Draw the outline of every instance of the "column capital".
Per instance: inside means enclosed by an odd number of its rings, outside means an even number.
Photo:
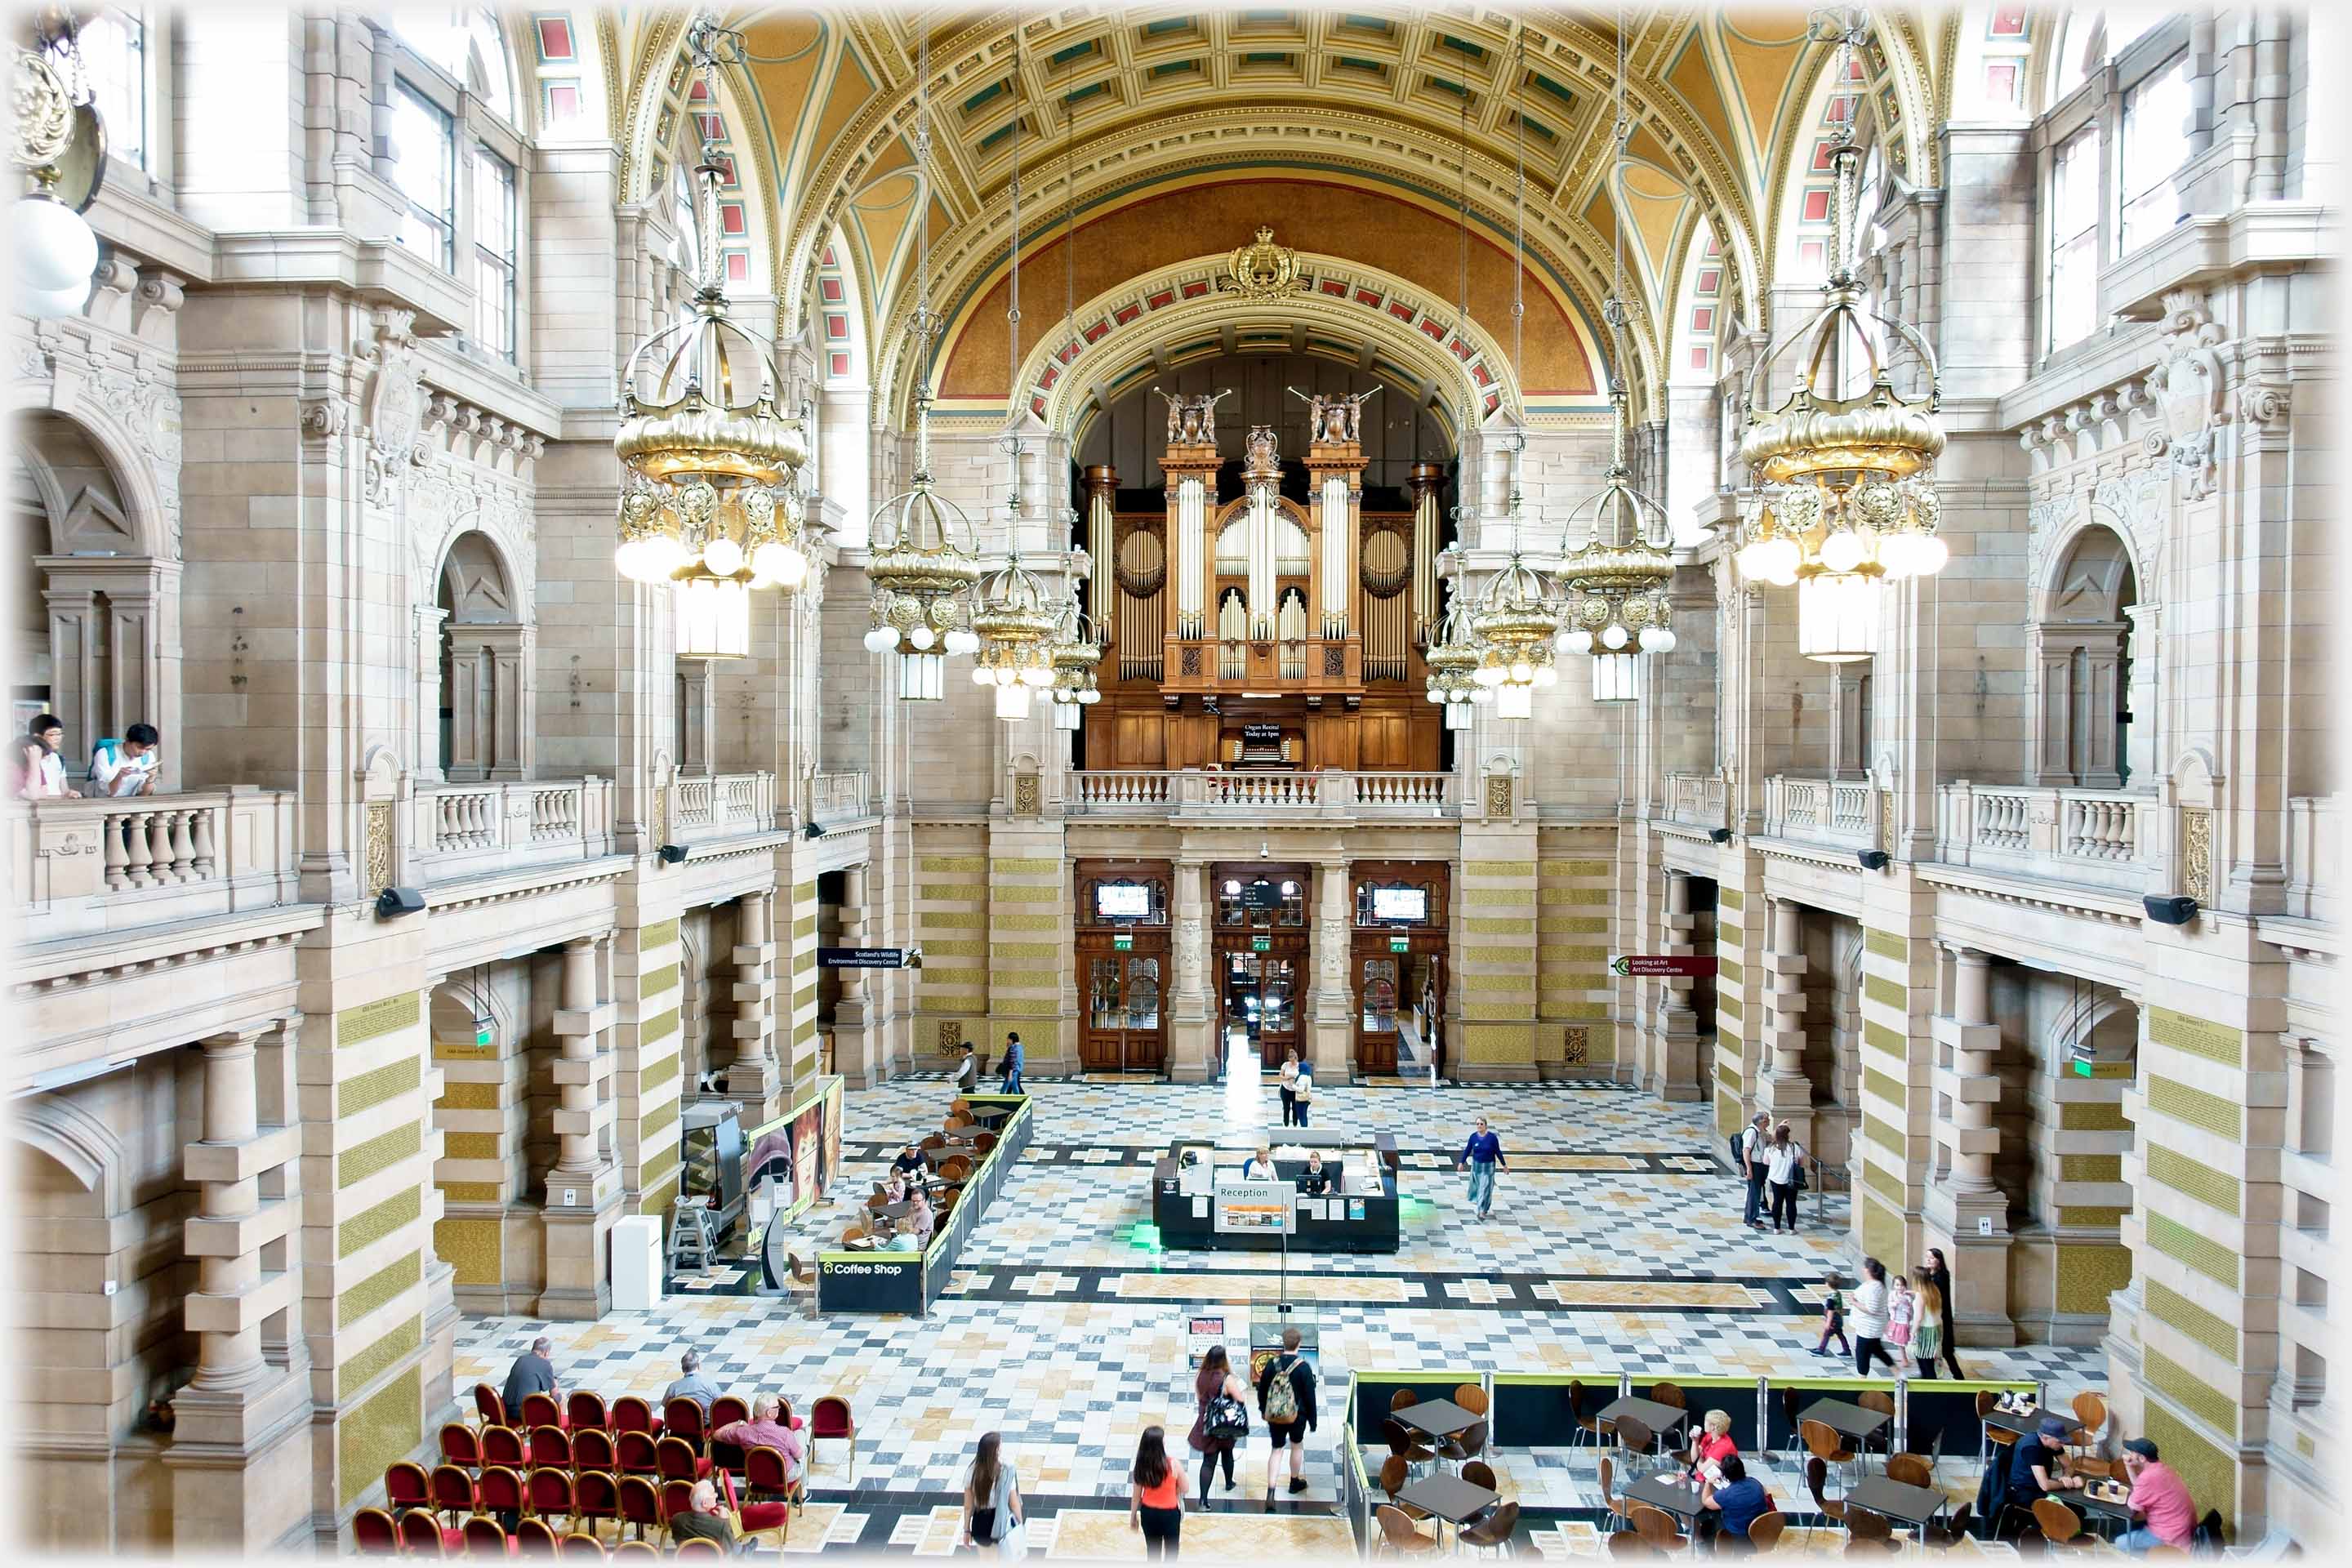
[[[252,1053],[257,1047],[261,1037],[280,1026],[284,1020],[272,1020],[264,1024],[241,1026],[204,1037],[196,1042],[208,1057],[224,1057]]]

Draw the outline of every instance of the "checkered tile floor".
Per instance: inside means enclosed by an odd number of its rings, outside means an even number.
[[[949,1294],[926,1319],[809,1318],[805,1302],[722,1294],[732,1283],[675,1295],[656,1311],[552,1326],[515,1317],[467,1319],[457,1335],[457,1389],[497,1380],[534,1333],[550,1334],[561,1379],[606,1394],[659,1394],[688,1347],[722,1387],[849,1398],[861,1426],[855,1460],[837,1444],[818,1454],[811,1479],[827,1522],[796,1527],[790,1550],[843,1547],[936,1555],[975,1438],[1000,1430],[1040,1521],[1116,1506],[1140,1430],[1162,1425],[1180,1460],[1194,1409],[1184,1336],[1187,1311],[1211,1302],[1270,1310],[1278,1273],[1270,1258],[1159,1250],[1143,1167],[1171,1139],[1280,1121],[1274,1091],[1239,1076],[1224,1085],[1036,1083],[1034,1140],[966,1251]],[[1810,1353],[1819,1278],[1840,1251],[1845,1200],[1806,1201],[1799,1236],[1759,1235],[1738,1223],[1738,1188],[1712,1171],[1706,1112],[1619,1089],[1320,1089],[1315,1125],[1395,1137],[1402,1155],[1404,1238],[1397,1255],[1292,1258],[1293,1317],[1317,1325],[1327,1381],[1351,1368],[1781,1374],[1836,1370]],[[935,1127],[949,1090],[928,1078],[848,1094],[844,1181],[793,1227],[803,1257],[838,1235],[903,1139]],[[1523,1450],[1504,1457],[1543,1555],[1586,1555],[1595,1482],[1589,1458]],[[1336,1506],[1336,1409],[1327,1408],[1321,1440],[1308,1446],[1308,1492],[1263,1513],[1265,1448],[1257,1441],[1237,1455],[1240,1491],[1215,1493],[1216,1506],[1254,1517],[1270,1551]],[[1972,1373],[2046,1378],[2061,1393],[2104,1383],[2096,1351],[2026,1347],[1962,1352]],[[1489,1116],[1515,1168],[1501,1179],[1493,1220],[1475,1222],[1450,1163],[1475,1117]],[[1244,1556],[1251,1535],[1227,1533]]]

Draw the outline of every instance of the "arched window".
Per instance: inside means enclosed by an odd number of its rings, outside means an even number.
[[[105,5],[86,13],[76,34],[76,47],[93,102],[103,121],[108,155],[147,168],[149,102],[147,66],[147,29],[142,8]]]
[[[449,77],[511,125],[517,121],[513,72],[504,37],[495,14],[484,7],[434,6],[397,9],[389,16],[395,32],[416,54],[442,68]]]
[[[2138,6],[2096,10],[2085,9],[2070,12],[2049,71],[2043,107],[2053,107],[2065,99],[2107,62],[2176,13],[2168,8]]]

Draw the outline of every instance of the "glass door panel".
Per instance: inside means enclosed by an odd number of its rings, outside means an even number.
[[[1365,960],[1361,973],[1360,1027],[1367,1034],[1393,1034],[1396,1029],[1396,1013],[1398,995],[1398,973],[1396,962],[1391,958]]]
[[[1130,1030],[1148,1031],[1153,1035],[1155,1047],[1160,1023],[1160,960],[1156,957],[1131,957],[1127,963],[1125,1026]]]
[[[1091,959],[1088,986],[1088,1009],[1091,1027],[1101,1031],[1124,1027],[1122,966],[1118,958],[1097,958]]]

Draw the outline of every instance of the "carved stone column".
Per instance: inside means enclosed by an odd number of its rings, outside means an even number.
[[[558,1142],[557,1163],[548,1174],[543,1213],[546,1286],[537,1310],[541,1318],[579,1320],[600,1318],[610,1306],[609,1253],[604,1238],[618,1217],[622,1196],[619,1167],[599,1136],[606,1116],[598,1085],[613,1074],[613,1053],[605,1047],[618,1011],[611,1000],[599,1000],[598,940],[583,937],[563,944],[560,990],[552,1030],[562,1045],[551,1070],[561,1100],[552,1117]]]
[[[1990,1015],[1990,956],[1974,949],[1954,949],[1950,1012],[1931,1019],[1937,1055],[1934,1081],[1939,1110],[1948,1103],[1948,1117],[1939,1118],[1939,1141],[1949,1150],[1950,1170],[1944,1180],[1928,1184],[1921,1220],[1930,1246],[1943,1247],[1953,1270],[1955,1300],[1947,1307],[1958,1344],[2006,1347],[2018,1342],[2009,1303],[2009,1201],[1991,1173],[2000,1138],[1993,1118],[2002,1086],[1993,1065],[2000,1034]]]
[[[286,1216],[266,1219],[259,1187],[266,1152],[258,1136],[257,1044],[263,1030],[252,1028],[204,1039],[203,1139],[186,1145],[184,1155],[189,1177],[200,1184],[199,1213],[184,1226],[188,1251],[198,1259],[198,1288],[186,1301],[187,1322],[198,1334],[198,1363],[192,1389],[205,1394],[235,1393],[260,1382],[267,1372],[260,1343],[260,1322],[270,1309],[260,1299],[262,1239],[284,1234]]]
[[[1325,1082],[1348,1082],[1352,1068],[1353,1020],[1348,971],[1350,959],[1352,900],[1349,884],[1349,865],[1345,860],[1322,862],[1319,868],[1315,941],[1315,984],[1309,1001],[1312,1024],[1308,1058],[1318,1078]]]
[[[483,782],[489,774],[492,747],[488,723],[494,705],[491,689],[493,660],[487,647],[475,636],[479,627],[452,628],[447,699],[450,713],[450,733],[446,776],[452,782]]]
[[[677,702],[678,706],[677,771],[682,774],[709,774],[714,771],[712,763],[715,704],[712,659],[680,657],[677,661]]]
[[[534,727],[530,711],[534,685],[535,627],[504,624],[468,627],[467,632],[478,639],[487,664],[484,673],[489,709],[482,718],[487,776],[495,780],[516,780],[530,777]]]
[[[778,1029],[775,967],[776,945],[772,939],[771,902],[772,893],[762,891],[745,894],[737,900],[739,935],[731,957],[735,971],[731,993],[735,1007],[732,1029],[735,1056],[727,1071],[724,1089],[729,1097],[742,1102],[748,1125],[759,1125],[781,1110],[782,1069],[773,1047]]]
[[[1687,1101],[1712,1092],[1700,1088],[1698,1018],[1692,1004],[1692,980],[1686,976],[1656,980],[1656,1008],[1653,1026],[1654,1076],[1648,1088],[1666,1100]],[[1660,953],[1685,957],[1695,952],[1693,935],[1696,921],[1691,905],[1689,875],[1671,868],[1665,872],[1665,906],[1661,918]]]
[[[835,1009],[835,1069],[851,1088],[867,1088],[889,1079],[890,1067],[879,1031],[871,1024],[875,999],[870,997],[866,970],[848,968],[838,971],[839,992]],[[866,945],[866,867],[857,866],[845,868],[840,918],[840,941],[847,948]]]
[[[444,779],[439,718],[442,693],[441,655],[448,613],[433,605],[412,605],[413,668],[415,711],[413,777],[419,782],[438,782]]]
[[[1757,1109],[1766,1111],[1776,1124],[1787,1121],[1796,1140],[1812,1146],[1812,1089],[1802,1064],[1806,1040],[1804,981],[1808,963],[1803,946],[1802,907],[1789,900],[1771,900],[1769,948],[1764,953],[1765,1017],[1759,1043],[1764,1056]]]
[[[1208,920],[1211,907],[1206,895],[1207,862],[1200,860],[1180,860],[1175,867],[1174,985],[1171,995],[1170,1077],[1176,1081],[1206,1082],[1215,1073],[1219,1049],[1213,1037],[1217,1023],[1207,975]]]

